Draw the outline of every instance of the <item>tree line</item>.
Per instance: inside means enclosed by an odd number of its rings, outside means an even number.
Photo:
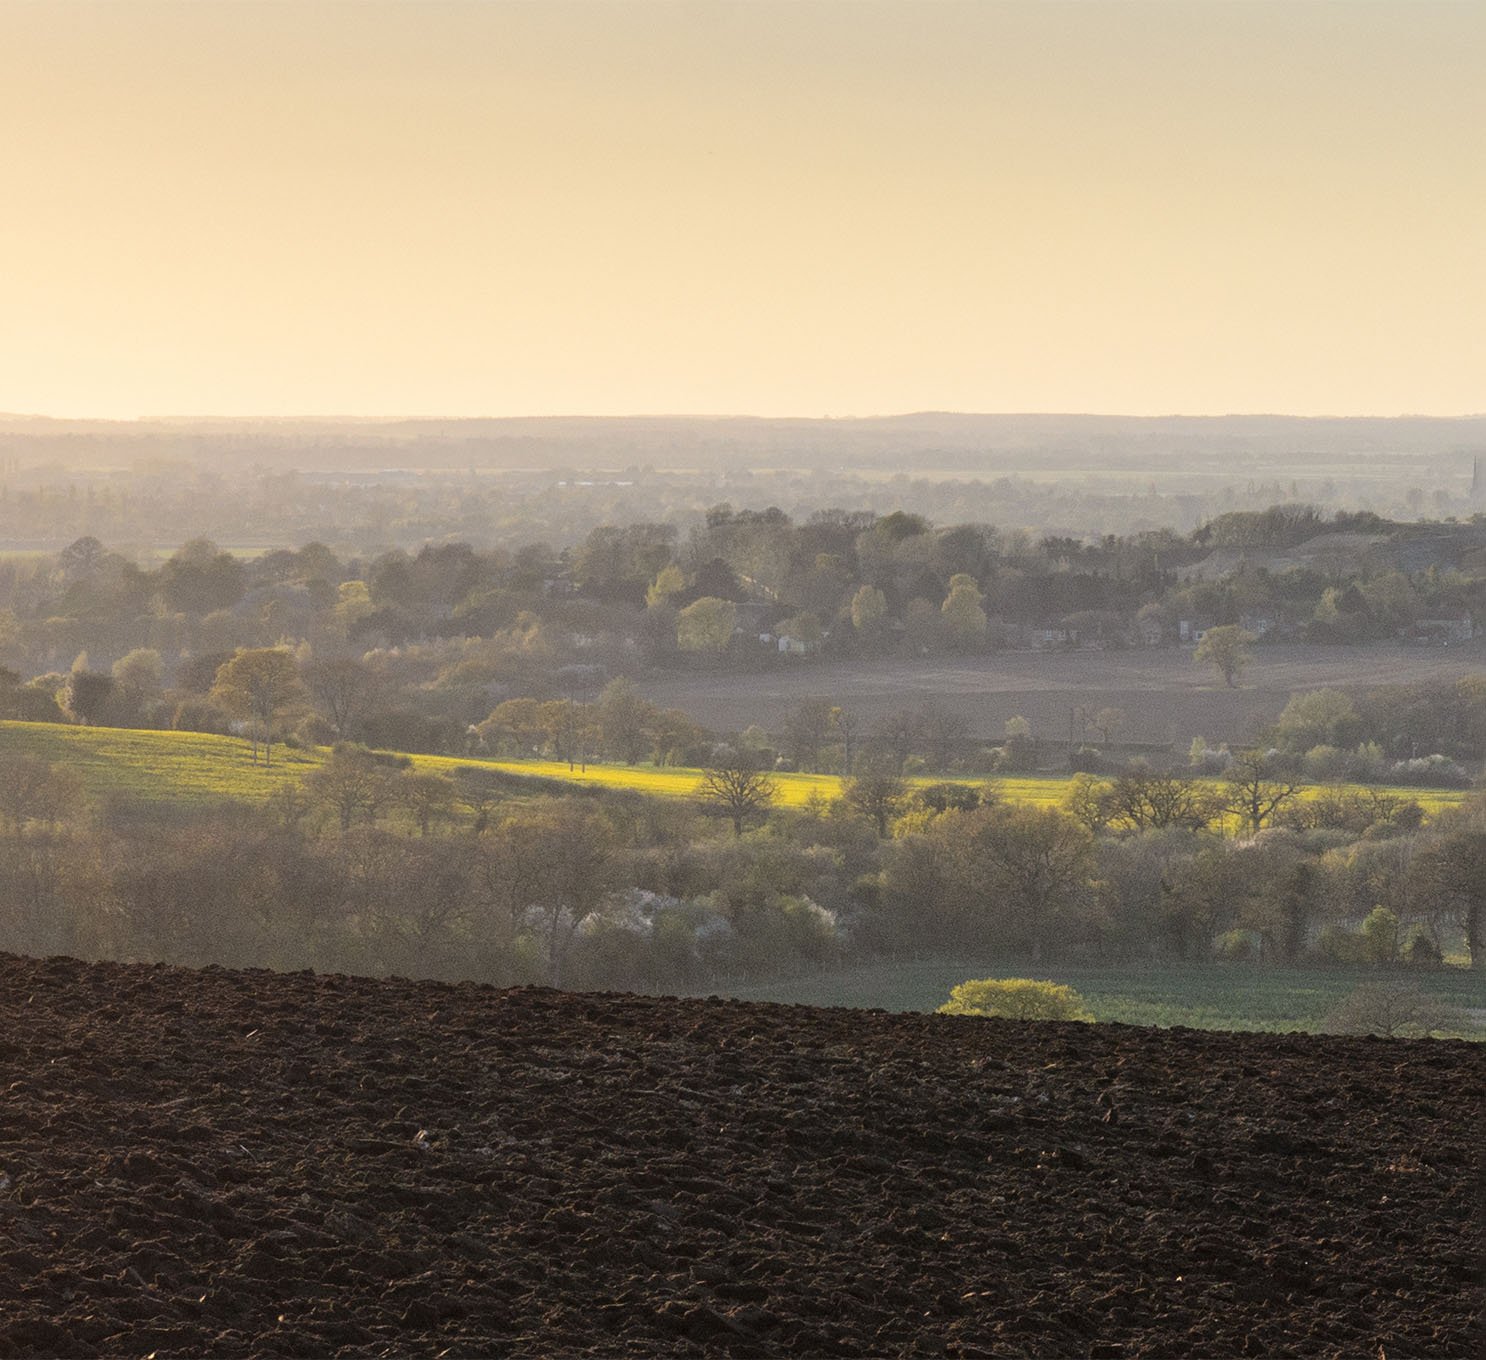
[[[346,743],[299,783],[281,784],[260,806],[184,813],[115,801],[91,804],[70,772],[24,757],[0,757],[0,949],[47,953],[607,987],[679,989],[928,952],[1039,961],[1213,961],[1430,969],[1455,952],[1486,967],[1486,799],[1427,819],[1407,800],[1362,792],[1305,799],[1247,754],[1215,805],[1211,787],[1188,776],[1151,772],[1077,782],[1061,808],[1007,802],[990,783],[910,786],[889,768],[863,768],[836,798],[781,808],[767,772],[739,753],[716,760],[688,801],[666,801],[633,795],[546,794],[471,768],[442,777]]]

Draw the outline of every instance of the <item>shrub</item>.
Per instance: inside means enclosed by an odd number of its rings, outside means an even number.
[[[1433,969],[1440,968],[1442,961],[1441,951],[1426,926],[1421,924],[1415,926],[1403,950],[1403,958],[1411,967]]]
[[[1467,1033],[1474,1027],[1467,1013],[1421,990],[1413,983],[1389,981],[1362,984],[1326,1017],[1322,1027],[1326,1032],[1344,1034],[1370,1034],[1384,1037],[1428,1035],[1440,1031]]]
[[[1025,978],[969,980],[953,987],[949,1002],[939,1008],[940,1014],[963,1015],[1029,1020],[1091,1021],[1094,1017],[1084,1006],[1082,998],[1069,986]]]
[[[1361,935],[1339,924],[1333,923],[1325,926],[1320,932],[1316,947],[1317,953],[1324,962],[1349,966],[1359,966],[1367,961],[1366,944]]]
[[[1379,905],[1372,910],[1361,925],[1361,932],[1366,960],[1376,966],[1386,966],[1395,963],[1399,954],[1400,924],[1398,916],[1386,907]]]
[[[1225,933],[1219,937],[1214,948],[1218,958],[1231,962],[1251,961],[1256,953],[1254,940],[1250,931],[1237,929]]]

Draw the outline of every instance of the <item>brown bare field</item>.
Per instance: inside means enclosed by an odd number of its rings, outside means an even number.
[[[1458,1357],[1479,1353],[1482,1049],[1453,1041],[1387,1041],[1004,1021],[274,973],[114,965],[0,956],[0,1069],[9,1115],[0,1125],[0,1356],[629,1356]]]
[[[924,659],[919,661],[802,663],[762,673],[726,675],[695,673],[645,681],[640,688],[652,702],[684,709],[704,725],[737,730],[755,723],[773,730],[791,707],[807,697],[824,696],[853,709],[870,722],[900,708],[935,701],[968,719],[972,735],[985,739],[1000,738],[1007,718],[1020,714],[1045,741],[1066,739],[1073,708],[1118,707],[1128,715],[1121,741],[1186,743],[1199,734],[1213,743],[1247,741],[1279,714],[1293,694],[1330,686],[1356,692],[1383,686],[1486,674],[1486,642],[1420,649],[1387,643],[1347,648],[1285,644],[1258,647],[1238,689],[1226,689],[1211,667],[1195,664],[1190,648],[1169,647],[1123,651],[1006,652],[977,657]]]

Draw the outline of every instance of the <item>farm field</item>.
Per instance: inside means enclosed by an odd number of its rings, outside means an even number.
[[[1065,967],[1002,959],[998,961],[939,958],[859,966],[814,976],[725,988],[721,994],[736,999],[810,1005],[876,1008],[892,1012],[932,1011],[948,1000],[951,987],[967,979],[985,977],[1032,977],[1073,986],[1097,1020],[1149,1026],[1264,1032],[1317,1031],[1323,1018],[1361,982],[1377,978],[1375,972],[1335,969],[1280,969],[1250,965]],[[1478,1011],[1486,1006],[1486,977],[1461,968],[1432,972],[1410,972],[1407,978],[1451,1005]],[[1470,1037],[1486,1038],[1486,1030]]]
[[[1444,648],[1407,648],[1393,643],[1351,647],[1284,644],[1257,646],[1240,688],[1226,689],[1210,667],[1195,664],[1191,648],[1177,647],[1098,652],[1004,652],[981,657],[883,662],[801,663],[752,675],[683,674],[641,682],[640,691],[660,707],[679,707],[705,726],[736,731],[756,723],[772,731],[790,708],[808,697],[826,697],[855,711],[869,723],[902,708],[934,701],[965,719],[976,739],[1000,740],[1007,719],[1022,715],[1042,741],[1066,740],[1074,706],[1118,707],[1128,716],[1121,740],[1176,743],[1183,750],[1199,734],[1213,744],[1247,742],[1277,717],[1293,694],[1330,686],[1354,691],[1394,684],[1453,679],[1486,673],[1486,640]]]
[[[73,770],[94,797],[123,796],[146,801],[189,804],[261,800],[283,781],[299,778],[322,762],[323,753],[275,746],[272,766],[252,763],[247,743],[237,738],[187,732],[81,727],[59,724],[4,722],[0,724],[0,751],[31,754]],[[535,780],[553,780],[578,786],[674,798],[691,797],[703,772],[692,768],[596,764],[570,770],[566,762],[416,755],[409,757],[419,770],[449,774],[465,769],[482,769]],[[1001,776],[989,781],[1003,800],[1049,806],[1059,803],[1067,793],[1067,776]],[[775,776],[780,805],[801,808],[814,794],[828,799],[840,796],[841,779],[830,775],[782,773]],[[1468,796],[1464,791],[1399,789],[1400,794],[1417,799],[1429,812],[1457,804]],[[962,778],[952,782],[983,784],[987,780]],[[926,777],[912,782],[927,784],[945,781]]]
[[[225,969],[206,970],[0,956],[0,1072],[11,1116],[0,1125],[9,1247],[0,1257],[0,1353],[15,1357],[157,1355],[845,1356],[856,1355],[1466,1357],[1479,1333],[1481,1047],[1445,1041],[1383,1041],[1017,1022]]]

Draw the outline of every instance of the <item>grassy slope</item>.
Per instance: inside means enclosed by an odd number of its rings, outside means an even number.
[[[77,727],[55,724],[2,722],[0,726],[0,752],[26,752],[75,770],[93,796],[125,795],[151,801],[196,804],[214,801],[263,799],[282,779],[299,777],[320,763],[323,754],[275,747],[272,768],[252,762],[247,744],[240,739],[182,732]],[[677,798],[692,795],[701,772],[693,769],[590,764],[586,770],[570,770],[564,762],[414,756],[417,768],[449,774],[462,767],[475,767],[590,786]],[[1068,780],[1058,776],[1020,776],[993,780],[999,796],[1014,802],[1053,805],[1064,797]],[[778,774],[775,778],[783,806],[803,806],[813,793],[829,798],[839,795],[841,780],[830,775]],[[1397,790],[1418,800],[1430,811],[1459,803],[1466,795],[1457,791]]]
[[[947,1001],[952,986],[971,977],[1031,976],[1074,986],[1098,1020],[1136,1024],[1267,1031],[1315,1030],[1324,1016],[1370,975],[1350,970],[1266,969],[1246,966],[1084,967],[933,960],[864,965],[829,974],[730,988],[724,994],[743,999],[834,1006],[875,1007],[891,1011],[932,1010]],[[1486,978],[1459,968],[1435,973],[1409,973],[1409,978],[1453,1005],[1470,1008],[1486,1008]]]

